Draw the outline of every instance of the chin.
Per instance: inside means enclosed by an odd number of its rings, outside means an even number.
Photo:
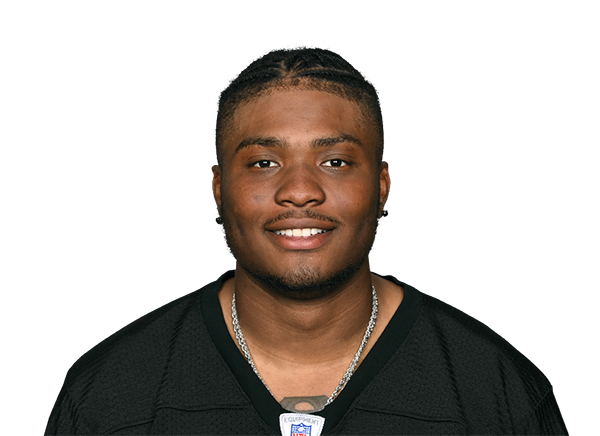
[[[319,269],[308,267],[300,267],[284,275],[277,274],[257,268],[252,265],[245,265],[240,262],[240,266],[251,276],[265,287],[285,297],[299,300],[316,298],[329,294],[352,278],[359,271],[366,261],[368,252],[360,260],[351,264],[340,270],[327,274],[322,273]]]

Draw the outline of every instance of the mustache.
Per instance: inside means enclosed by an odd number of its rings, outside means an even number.
[[[322,214],[311,209],[306,209],[302,211],[290,210],[285,212],[269,220],[265,223],[265,227],[266,226],[270,225],[282,220],[289,219],[315,219],[330,222],[335,224],[339,226],[343,226],[343,223],[339,221],[332,217]]]

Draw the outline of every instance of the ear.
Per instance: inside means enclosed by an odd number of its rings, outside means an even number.
[[[379,170],[380,193],[379,194],[379,205],[378,216],[380,219],[382,215],[381,215],[387,201],[390,189],[391,183],[388,167],[388,163],[383,161],[380,165]]]
[[[219,214],[221,216],[222,199],[221,194],[222,172],[220,166],[214,165],[212,168],[213,175],[213,179],[212,184],[213,194]]]

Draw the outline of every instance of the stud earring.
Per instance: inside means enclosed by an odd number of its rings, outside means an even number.
[[[381,212],[381,221],[386,222],[387,220],[387,207],[385,207]]]
[[[213,218],[219,227],[219,231],[221,228],[222,223],[223,225],[223,217],[221,216],[221,212],[219,212],[219,209],[215,209],[213,214]]]

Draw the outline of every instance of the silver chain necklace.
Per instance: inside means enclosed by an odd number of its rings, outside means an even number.
[[[357,352],[337,387],[326,402],[324,407],[330,404],[337,396],[349,381],[355,370],[361,355],[374,328],[378,314],[378,300],[376,290],[372,285],[372,310],[370,319],[366,330],[359,348]],[[247,360],[254,372],[272,396],[271,391],[262,378],[252,358],[240,326],[237,314],[235,292],[232,301],[232,316],[233,326],[236,338]]]

